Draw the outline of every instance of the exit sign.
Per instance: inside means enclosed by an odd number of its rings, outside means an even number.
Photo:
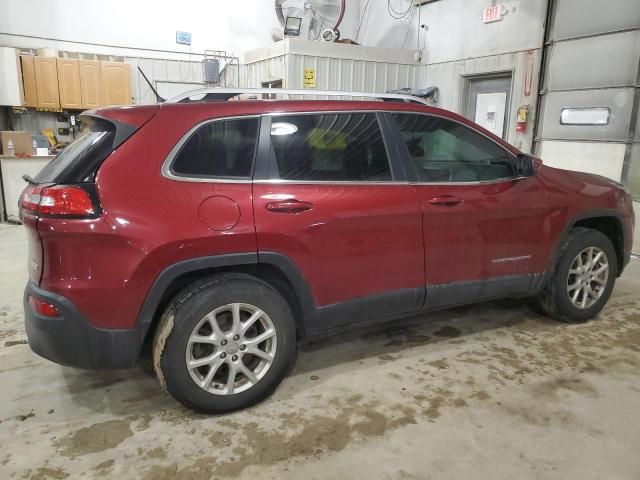
[[[489,7],[484,9],[482,15],[483,23],[489,23],[493,22],[500,21],[502,17],[502,5],[494,5],[496,6]]]
[[[177,31],[176,34],[176,43],[181,44],[187,45],[191,45],[191,32]]]

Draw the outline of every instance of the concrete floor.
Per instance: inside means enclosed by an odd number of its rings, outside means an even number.
[[[199,479],[235,477],[269,479],[463,479],[640,479],[640,261],[634,260],[618,284],[608,306],[597,320],[583,325],[563,325],[537,315],[515,301],[505,301],[454,309],[394,326],[308,345],[299,357],[296,370],[267,402],[239,413],[217,417],[202,417],[183,409],[162,393],[154,378],[140,369],[114,372],[87,372],[58,366],[34,355],[24,341],[21,298],[25,275],[25,236],[22,227],[0,225],[0,478],[92,478]]]

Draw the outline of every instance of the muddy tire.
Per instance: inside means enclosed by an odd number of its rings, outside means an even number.
[[[617,274],[617,256],[611,241],[603,234],[595,230],[579,227],[571,230],[560,248],[555,268],[544,289],[532,302],[532,307],[535,311],[565,322],[583,322],[593,318],[600,312],[609,299],[612,292]]]
[[[219,275],[194,283],[178,294],[163,315],[154,336],[153,349],[154,370],[162,387],[174,398],[188,408],[202,413],[215,414],[246,408],[264,399],[274,391],[293,366],[297,352],[295,324],[290,306],[273,287],[259,279],[248,275],[231,273]]]

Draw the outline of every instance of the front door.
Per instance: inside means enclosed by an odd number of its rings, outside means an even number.
[[[310,114],[274,115],[271,119],[269,153],[261,156],[254,181],[254,208],[259,252],[274,252],[286,256],[297,265],[310,288],[314,301],[322,315],[316,315],[317,324],[312,327],[321,330],[343,324],[396,315],[420,309],[424,298],[424,255],[422,231],[421,205],[410,187],[398,181],[402,171],[390,163],[376,112],[325,113],[319,112]]]
[[[398,128],[406,146],[405,157],[408,166],[415,174],[415,190],[422,203],[424,219],[425,263],[427,291],[427,307],[455,303],[503,294],[499,289],[517,289],[537,279],[535,275],[543,272],[547,259],[543,246],[549,234],[547,199],[543,187],[535,176],[516,179],[512,165],[512,154],[488,137],[456,121],[432,115],[398,113],[391,116]]]

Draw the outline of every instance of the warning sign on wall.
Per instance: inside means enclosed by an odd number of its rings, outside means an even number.
[[[303,82],[304,88],[316,88],[316,70],[313,68],[308,68],[304,69],[304,75]]]

